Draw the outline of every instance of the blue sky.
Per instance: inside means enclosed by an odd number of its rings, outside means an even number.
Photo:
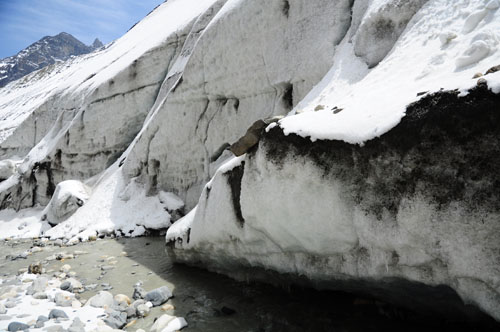
[[[47,35],[55,35],[63,31],[69,33],[86,44],[91,44],[96,37],[105,44],[122,36],[134,24],[145,16],[164,0],[0,0],[0,58],[11,56]]]

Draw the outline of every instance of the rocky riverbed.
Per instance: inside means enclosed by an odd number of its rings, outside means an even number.
[[[164,239],[159,237],[143,237],[131,239],[101,239],[66,247],[62,241],[34,240],[9,240],[0,242],[0,330],[16,331],[21,330],[58,332],[105,331],[116,329],[162,332],[176,331],[182,328],[187,331],[253,331],[257,332],[280,331],[376,331],[383,329],[387,331],[460,330],[465,326],[418,315],[369,298],[341,293],[321,292],[300,288],[281,289],[265,285],[238,282],[220,275],[189,267],[172,264],[165,252]],[[495,328],[495,323],[466,326],[470,330]]]

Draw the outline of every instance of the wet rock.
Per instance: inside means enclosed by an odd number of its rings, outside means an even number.
[[[28,273],[35,274],[42,274],[42,265],[39,261],[38,263],[34,263],[29,265],[28,269]]]
[[[76,317],[71,324],[68,329],[68,332],[85,332],[85,324],[77,317]]]
[[[223,306],[220,311],[224,314],[227,315],[232,315],[236,313],[236,311],[235,310],[225,306]]]
[[[120,329],[124,327],[126,325],[127,321],[127,314],[124,312],[119,312],[115,311],[111,313],[110,313],[109,317],[105,319],[104,320],[105,323],[112,328],[116,329]]]
[[[34,247],[30,249],[31,253],[35,253],[43,251],[43,249],[39,246],[34,246]]]
[[[39,300],[43,299],[47,299],[48,297],[46,293],[44,292],[38,292],[34,294],[33,293],[33,298]]]
[[[72,303],[73,299],[73,297],[62,293],[57,293],[54,298],[54,302],[55,302],[57,306],[66,307],[70,307]]]
[[[102,267],[101,265],[101,270],[104,271],[108,271],[114,269],[114,266],[108,265],[103,265]]]
[[[148,316],[150,312],[150,308],[148,305],[144,304],[139,304],[136,309],[137,315],[139,317],[144,317]]]
[[[2,315],[6,313],[7,311],[5,306],[1,303],[0,304],[0,315]]]
[[[135,287],[134,285],[134,291],[132,297],[134,300],[143,299],[144,299],[147,293],[140,285],[136,285]]]
[[[71,292],[73,289],[71,283],[68,281],[63,282],[60,286],[60,289],[63,290]]]
[[[6,256],[6,259],[10,259],[11,261],[15,261],[19,259],[27,259],[28,255],[27,251],[22,253],[17,255],[10,255]]]
[[[58,309],[52,309],[49,314],[48,318],[51,319],[68,318],[67,314],[63,311]]]
[[[23,323],[17,322],[13,322],[8,325],[7,331],[11,332],[16,331],[22,331],[27,330],[29,329],[29,325]]]
[[[113,305],[114,300],[112,294],[106,291],[99,291],[96,295],[89,299],[89,301],[85,304],[87,305],[88,304],[94,307],[101,308],[105,306],[109,307]]]
[[[73,259],[74,257],[74,255],[66,252],[62,252],[56,255],[56,260],[62,260]]]
[[[88,284],[90,285],[85,285],[84,289],[86,290],[84,291],[90,291],[95,289],[96,287],[97,289],[98,284]]]
[[[166,286],[162,286],[162,287],[152,290],[153,291],[148,292],[144,298],[146,301],[150,301],[153,305],[154,306],[158,306],[166,302],[168,299],[172,297],[172,293],[168,287]]]

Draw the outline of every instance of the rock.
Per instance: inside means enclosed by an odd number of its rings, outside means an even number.
[[[25,314],[27,313],[23,314],[16,315],[16,318],[25,318],[31,316],[30,314]]]
[[[29,250],[33,253],[35,253],[40,252],[44,250],[42,248],[38,246],[35,246]]]
[[[43,299],[47,299],[48,297],[46,293],[44,292],[38,292],[34,294],[33,293],[33,298],[36,299],[40,300]]]
[[[71,283],[68,281],[63,281],[65,282],[61,283],[60,288],[62,290],[69,291],[70,293],[73,289]]]
[[[137,320],[132,320],[130,321],[125,325],[124,329],[128,328],[136,324]]]
[[[46,216],[46,220],[52,225],[56,225],[70,217],[75,211],[85,204],[89,197],[90,192],[90,188],[81,182],[76,180],[67,180],[58,183],[50,201],[42,213]]]
[[[12,316],[6,315],[0,315],[0,321],[7,320],[11,320],[12,318]]]
[[[130,305],[136,309],[138,305],[144,304],[147,302],[142,299],[139,299],[135,301]]]
[[[112,306],[114,301],[113,296],[112,294],[106,291],[99,291],[98,293],[91,298],[90,298],[86,304],[86,305],[90,305],[97,308],[110,307]]]
[[[32,295],[36,293],[46,292],[45,291],[48,286],[48,281],[50,280],[46,277],[39,276],[38,278],[33,281],[32,285],[28,288],[27,293],[28,295]]]
[[[28,268],[28,273],[35,274],[42,274],[42,265],[39,261],[38,263],[30,264]]]
[[[55,302],[57,306],[66,307],[70,307],[72,304],[74,297],[70,295],[65,294],[60,292],[55,294],[54,301]]]
[[[67,314],[63,311],[58,309],[52,309],[49,314],[48,318],[50,319],[67,318],[68,318]]]
[[[39,317],[38,315],[37,322],[41,322],[43,323],[48,321],[50,319],[46,316],[40,315]]]
[[[5,306],[1,303],[0,304],[0,315],[2,315],[6,313],[7,311]]]
[[[500,65],[496,65],[498,66],[494,66],[488,69],[485,73],[485,75],[486,75],[497,72],[498,71],[500,71]]]
[[[110,314],[108,318],[104,319],[105,323],[112,328],[116,329],[120,329],[124,327],[126,325],[127,321],[127,314],[124,312],[119,312],[115,311]]]
[[[129,297],[123,294],[118,294],[114,296],[114,300],[118,302],[124,302],[128,304],[129,306],[131,303],[131,301]]]
[[[60,272],[68,273],[71,269],[71,266],[68,264],[63,265],[60,269]]]
[[[127,315],[127,318],[131,318],[136,316],[137,312],[135,307],[131,306],[127,307],[125,311]]]
[[[68,329],[68,332],[85,332],[85,324],[79,319],[81,318],[76,317],[71,324]]]
[[[44,331],[49,332],[65,332],[64,328],[62,327],[64,326],[58,325],[55,325],[48,327],[44,329]]]
[[[165,304],[161,306],[161,310],[164,311],[174,310],[176,308],[171,304]]]
[[[161,287],[153,290],[145,294],[147,295],[143,298],[147,301],[150,301],[153,305],[154,306],[158,306],[164,303],[170,298],[172,297],[172,293],[168,287],[167,286],[163,286]]]
[[[16,167],[16,162],[12,160],[7,159],[5,160],[1,160],[0,163],[0,181],[3,180],[7,179],[15,173],[17,166]]]
[[[226,315],[232,315],[236,313],[236,311],[235,310],[225,306],[224,305],[221,309],[221,312]]]
[[[144,317],[148,316],[150,312],[150,308],[148,305],[144,304],[139,304],[136,309],[138,318],[139,317]]]
[[[170,315],[166,314],[163,314],[155,321],[150,330],[150,332],[161,332],[168,324],[168,323],[174,319],[175,319],[175,316]]]
[[[132,297],[135,300],[141,299],[145,298],[145,297],[147,293],[141,286],[134,286],[134,289]]]
[[[180,330],[188,325],[186,321],[183,317],[175,317],[171,316],[169,317],[173,317],[173,319],[169,320],[168,324],[160,330],[156,330],[156,332],[174,332]]]
[[[63,242],[62,239],[56,239],[53,244],[55,246],[61,247],[63,246]]]
[[[101,270],[103,271],[107,271],[115,268],[113,267],[115,266],[107,265],[103,265],[105,266],[101,266]]]
[[[5,308],[9,308],[7,309],[14,308],[16,306],[16,302],[15,302],[11,300],[7,301],[5,304]]]
[[[23,323],[17,322],[13,322],[8,325],[7,331],[11,332],[16,331],[22,331],[27,330],[29,329],[29,325]]]
[[[14,298],[17,296],[17,291],[16,293],[15,289],[9,289],[9,290],[5,292],[0,296],[0,300],[2,300]]]
[[[88,284],[90,285],[85,285],[84,288],[86,291],[95,290],[93,289],[97,288],[98,284]]]
[[[82,307],[82,303],[80,301],[76,300],[72,301],[71,307],[75,309]]]

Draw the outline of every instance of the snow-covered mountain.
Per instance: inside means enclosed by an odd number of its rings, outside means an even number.
[[[499,102],[500,84],[500,2],[496,0],[296,0],[168,0],[121,38],[94,53],[73,58],[31,74],[0,89],[0,178],[1,236],[61,236],[72,242],[100,234],[141,235],[148,230],[166,228],[180,216],[187,214],[167,231],[171,252],[178,261],[200,264],[235,277],[264,277],[263,271],[274,271],[319,287],[366,292],[403,305],[446,314],[451,305],[462,318],[474,312],[471,306],[457,306],[457,298],[500,320],[500,180],[497,169],[500,162]],[[243,156],[235,157],[223,148],[242,137]],[[285,116],[262,130],[260,120],[274,116]],[[243,276],[236,271],[253,271]]]
[[[88,46],[81,42],[70,34],[62,32],[55,36],[47,36],[32,44],[15,55],[0,60],[0,88],[10,82],[18,79],[32,72],[43,68],[56,62],[65,61],[71,56],[75,56],[89,53],[103,46],[97,37],[92,44]]]

